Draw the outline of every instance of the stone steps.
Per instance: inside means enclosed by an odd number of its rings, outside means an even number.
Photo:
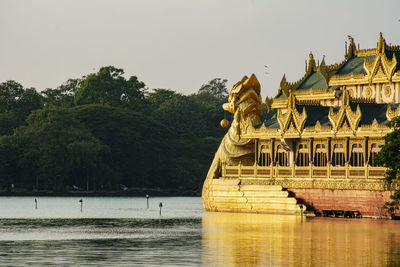
[[[253,197],[260,197],[279,198],[277,197],[287,198],[289,194],[288,193],[287,191],[242,191],[237,191],[239,188],[236,189],[236,191],[222,190],[218,190],[220,189],[218,188],[212,192],[212,196],[214,197],[225,196],[244,196],[248,198]]]
[[[299,214],[301,210],[296,198],[290,197],[288,192],[278,185],[269,185],[247,184],[241,185],[241,179],[213,179],[209,194],[209,197],[213,204],[214,209],[218,211],[249,212],[280,213],[290,213]],[[302,209],[306,209],[304,205]]]

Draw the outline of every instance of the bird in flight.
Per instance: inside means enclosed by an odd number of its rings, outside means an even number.
[[[266,65],[264,65],[265,69],[269,69],[270,68]],[[269,74],[269,72],[265,71],[265,74]]]

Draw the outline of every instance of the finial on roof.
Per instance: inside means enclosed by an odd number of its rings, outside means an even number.
[[[354,42],[354,38],[350,35],[347,35],[349,42],[349,46],[347,51],[347,41],[345,44],[345,48],[346,46],[345,51],[346,49],[345,53],[345,57],[346,59],[350,59],[354,54],[354,52],[357,50]]]
[[[324,54],[320,64],[319,65],[319,66],[323,66],[326,65],[325,62],[324,58],[325,60],[325,56]]]
[[[380,32],[379,35],[379,39],[377,45],[377,53],[379,54],[383,54],[385,50],[385,40],[382,35],[382,32]]]
[[[315,62],[314,57],[311,51],[310,51],[309,55],[308,66],[307,71],[312,70],[315,66]]]

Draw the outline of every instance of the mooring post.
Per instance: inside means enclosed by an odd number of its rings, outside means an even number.
[[[83,209],[83,200],[81,199],[79,200],[80,204],[80,210],[82,213]]]
[[[36,197],[34,201],[35,205],[35,209],[37,209],[37,201]]]
[[[160,213],[160,217],[161,215],[161,210],[163,206],[162,202],[160,202],[159,204],[160,212],[159,210]]]
[[[299,206],[301,210],[301,222],[303,222],[303,206],[301,203]]]
[[[146,194],[147,204],[147,209],[149,209],[149,196],[150,195]]]

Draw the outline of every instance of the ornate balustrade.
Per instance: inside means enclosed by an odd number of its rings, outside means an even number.
[[[361,167],[354,167],[347,164],[344,166],[333,166],[330,164],[324,167],[319,167],[311,165],[306,167],[294,166],[287,167],[279,166],[260,166],[256,165],[250,166],[244,166],[240,164],[236,166],[229,166],[225,164],[221,164],[221,176],[225,178],[244,178],[248,177],[261,178],[321,178],[344,179],[384,179],[386,168],[382,167],[372,167],[368,165]]]

